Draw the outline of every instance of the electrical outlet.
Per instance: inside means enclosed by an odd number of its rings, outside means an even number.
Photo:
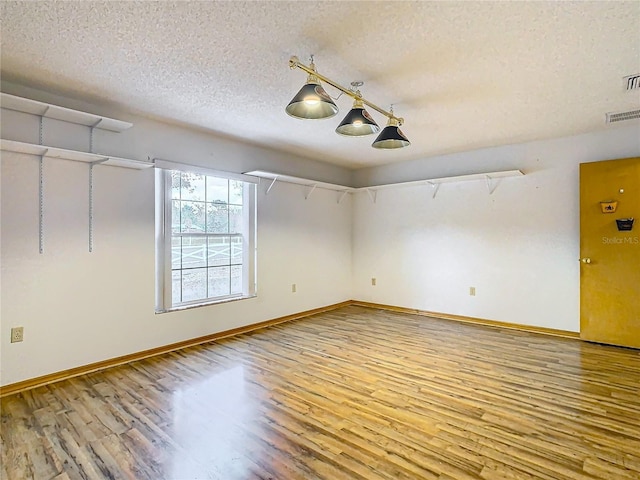
[[[12,328],[11,329],[11,343],[13,343],[22,342],[24,338],[24,327],[14,327]]]
[[[293,285],[292,283],[291,289],[292,293],[296,293],[297,289],[297,287],[295,283]]]
[[[469,295],[471,296],[475,296],[476,294],[476,287],[469,287]]]
[[[377,282],[376,278],[374,277],[372,278],[371,279],[371,284],[372,286],[376,286]]]

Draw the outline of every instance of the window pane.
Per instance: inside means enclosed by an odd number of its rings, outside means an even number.
[[[182,301],[187,302],[207,298],[207,268],[200,268],[202,269],[188,270],[182,270]]]
[[[210,297],[216,297],[230,295],[230,267],[226,267],[214,267],[208,269],[209,291]]]
[[[242,274],[243,268],[240,264],[240,266],[231,266],[231,294],[241,294],[243,291],[243,281]]]
[[[194,200],[205,201],[205,176],[200,174],[188,173],[182,173],[181,178],[181,200]]]
[[[212,233],[228,233],[228,208],[226,205],[216,204],[207,204],[207,232]]]
[[[243,217],[242,206],[237,206],[229,205],[229,233],[242,233],[243,229]]]
[[[207,241],[206,237],[182,237],[182,247],[181,251],[182,261],[182,269],[201,267],[206,267],[207,263]]]
[[[208,239],[208,266],[215,266],[230,265],[230,248],[229,237],[212,237]]]
[[[180,199],[181,177],[181,173],[177,171],[171,171],[171,199]]]
[[[181,301],[181,271],[173,271],[172,274],[172,305],[179,304]]]
[[[205,203],[189,201],[181,201],[181,231],[188,233],[199,232],[201,233],[205,231]]]
[[[229,196],[228,187],[228,180],[214,177],[207,177],[207,191],[206,202],[221,203],[227,204]]]
[[[171,224],[171,229],[172,233],[179,233],[181,230],[181,212],[180,210],[181,206],[179,200],[172,200]]]
[[[182,239],[179,237],[173,237],[171,240],[172,244],[171,249],[171,266],[172,270],[177,270],[181,268],[182,262]]]
[[[229,180],[229,204],[242,205],[243,203],[243,182],[234,180]]]
[[[231,245],[231,264],[243,264],[243,239],[236,237],[232,238]]]

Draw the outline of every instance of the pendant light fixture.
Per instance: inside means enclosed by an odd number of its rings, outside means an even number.
[[[362,86],[364,82],[358,81],[356,82],[351,82],[352,90],[357,95],[352,108],[340,124],[336,129],[336,133],[346,136],[361,136],[373,134],[379,132],[380,128],[368,112],[364,109],[364,105],[362,101],[360,91],[357,89]]]
[[[410,142],[400,129],[400,124],[397,118],[393,116],[389,118],[387,125],[373,143],[372,147],[379,149],[391,149],[402,148],[410,145]],[[393,113],[393,107],[389,110]]]
[[[285,109],[287,114],[293,117],[301,119],[322,119],[332,117],[338,113],[338,108],[331,98],[324,89],[315,73],[315,66],[312,56],[309,68],[310,71],[306,83],[294,97]]]
[[[321,84],[323,82],[354,98],[354,103],[352,108],[335,130],[339,134],[346,136],[362,136],[376,133],[380,131],[380,127],[365,109],[365,105],[388,117],[387,125],[372,144],[375,149],[393,149],[405,147],[410,145],[409,141],[399,128],[403,123],[403,119],[394,115],[393,110],[387,111],[367,100],[362,96],[358,88],[363,85],[363,82],[352,82],[349,90],[317,72],[312,55],[309,67],[302,64],[296,56],[292,56],[289,63],[291,69],[299,68],[308,74],[307,82],[293,99],[286,107],[286,113],[293,117],[303,119],[317,119],[330,118],[338,112],[338,108]]]

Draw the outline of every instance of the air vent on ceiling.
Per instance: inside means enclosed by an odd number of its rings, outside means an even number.
[[[640,89],[640,74],[634,74],[636,75],[632,75],[624,77],[625,84],[627,92],[628,91],[638,89]]]
[[[640,109],[636,110],[632,110],[624,112],[612,113],[606,113],[606,123],[611,123],[635,119],[640,119]]]

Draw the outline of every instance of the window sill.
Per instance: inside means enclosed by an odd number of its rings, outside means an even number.
[[[201,303],[186,305],[159,310],[157,308],[154,313],[158,314],[169,313],[203,307],[222,304],[234,302],[254,298],[258,295],[254,294],[252,295],[239,296],[209,301]]]

